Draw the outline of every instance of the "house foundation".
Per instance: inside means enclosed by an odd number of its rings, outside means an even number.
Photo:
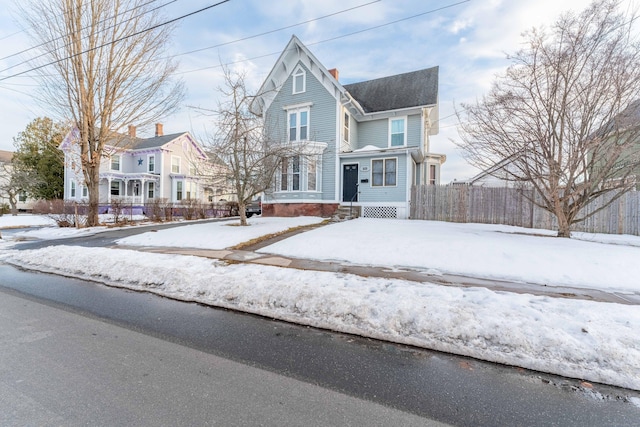
[[[330,217],[337,211],[339,204],[335,203],[262,203],[262,215],[266,217],[288,217],[307,216]]]

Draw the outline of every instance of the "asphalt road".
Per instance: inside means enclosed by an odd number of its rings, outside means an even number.
[[[327,425],[440,425],[411,414],[230,360],[84,316],[0,291],[0,373],[0,424],[4,426],[47,426],[114,425],[157,426],[251,425],[276,426]]]
[[[555,425],[570,426],[633,426],[640,420],[640,408],[624,401],[637,393],[596,384],[593,389],[581,387],[579,381],[439,353],[293,325],[249,315],[164,299],[153,295],[110,288],[98,284],[44,274],[25,272],[0,264],[0,345],[11,350],[0,352],[0,418],[0,425],[22,425],[21,416],[38,424],[38,414],[49,414],[57,425],[64,418],[76,423],[156,425],[202,425],[209,424],[235,425],[430,425],[433,420],[459,426]],[[25,307],[23,315],[16,307]]]

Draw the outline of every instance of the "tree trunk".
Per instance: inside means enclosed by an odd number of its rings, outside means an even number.
[[[239,202],[238,205],[238,209],[240,217],[240,225],[243,226],[247,226],[246,207],[245,203],[243,202]]]
[[[572,237],[571,236],[570,228],[570,224],[565,215],[561,214],[557,215],[558,221],[558,232],[557,237],[568,238]]]
[[[87,226],[90,227],[99,225],[99,165],[87,164],[87,173],[88,177],[87,181],[89,204],[87,214]]]
[[[17,216],[18,212],[17,205],[17,194],[13,195],[15,194],[10,193],[9,196],[9,200],[11,215],[13,216]]]

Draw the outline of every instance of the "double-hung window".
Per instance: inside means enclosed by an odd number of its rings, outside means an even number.
[[[306,71],[301,67],[297,67],[293,74],[293,89],[292,93],[297,94],[302,93],[306,91]]]
[[[389,144],[391,147],[402,146],[406,145],[406,118],[393,118],[395,119],[390,119],[389,124],[390,135],[389,138]]]
[[[171,159],[171,172],[174,173],[179,174],[180,172],[180,161],[181,161],[180,157],[174,156],[172,156]]]
[[[120,171],[120,167],[121,157],[120,155],[112,155],[110,161],[110,169],[114,171]]]
[[[110,185],[110,194],[113,196],[119,196],[120,194],[120,181],[112,181]]]
[[[148,155],[148,172],[150,173],[154,173],[155,171],[155,155]]]
[[[395,158],[372,160],[372,186],[376,187],[383,186],[395,186],[397,181],[397,159]]]
[[[189,200],[196,199],[196,183],[191,181],[189,181],[185,183],[186,191],[186,199]]]
[[[183,182],[181,181],[177,181],[176,184],[176,201],[181,201],[183,198]]]
[[[307,183],[306,181],[308,191],[317,191],[317,163],[318,161],[316,156],[311,156],[306,158],[306,167]]]
[[[350,117],[349,115],[346,111],[344,114],[343,133],[343,140],[348,146],[350,139]]]
[[[76,196],[76,183],[75,181],[71,181],[70,184],[70,196],[71,198],[75,198]]]
[[[303,109],[297,109],[288,111],[289,125],[289,141],[291,142],[308,140],[309,116],[309,110],[305,108]]]
[[[432,185],[436,185],[437,181],[436,170],[436,165],[432,164],[430,165],[429,166],[429,184]]]
[[[148,190],[147,195],[149,199],[153,199],[154,198],[155,188],[154,182],[149,182],[148,185]]]

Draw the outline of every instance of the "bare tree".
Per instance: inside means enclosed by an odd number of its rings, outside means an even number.
[[[183,96],[182,83],[172,81],[171,76],[177,65],[165,57],[165,50],[173,27],[164,25],[156,5],[146,0],[32,0],[21,5],[22,13],[28,32],[43,54],[36,58],[42,64],[38,70],[43,89],[43,100],[63,118],[68,120],[76,127],[83,175],[88,188],[89,206],[87,225],[96,225],[98,221],[99,195],[99,170],[105,144],[118,147],[120,131],[132,123],[143,125],[155,122],[176,109]]]
[[[209,176],[222,187],[227,183],[231,185],[237,199],[241,225],[247,225],[245,208],[255,196],[273,188],[274,179],[283,159],[294,154],[292,148],[289,144],[273,141],[268,138],[263,120],[251,112],[249,108],[254,97],[248,93],[244,74],[224,68],[224,86],[218,89],[223,96],[216,113],[217,134],[210,140],[208,149],[211,153],[212,166]]]
[[[581,211],[591,201],[609,192],[611,202],[633,186],[632,175],[638,173],[640,164],[640,129],[637,125],[640,112],[640,105],[634,102],[640,95],[640,46],[632,28],[636,15],[629,16],[619,11],[620,0],[597,0],[582,12],[564,14],[548,29],[534,29],[524,34],[525,47],[510,58],[512,63],[504,75],[499,76],[486,96],[472,104],[464,104],[458,114],[460,121],[461,147],[471,163],[483,169],[505,160],[505,166],[500,170],[501,176],[532,186],[538,195],[533,202],[558,217],[558,237],[570,237],[570,226],[587,218]]]

